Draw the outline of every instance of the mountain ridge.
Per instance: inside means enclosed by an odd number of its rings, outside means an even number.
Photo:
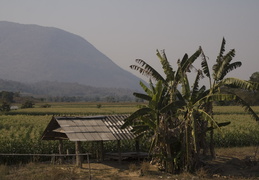
[[[34,83],[42,81],[51,81],[75,83],[97,87],[104,87],[113,88],[113,87],[139,90],[139,81],[142,80],[129,72],[116,65],[112,60],[102,53],[86,40],[78,35],[53,27],[44,27],[39,25],[12,23],[13,22],[0,21],[0,78],[15,81],[29,83]]]

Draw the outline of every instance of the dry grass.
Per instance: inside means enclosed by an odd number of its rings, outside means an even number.
[[[148,162],[137,163],[124,161],[120,164],[116,161],[105,161],[102,163],[97,163],[91,162],[90,167],[91,175],[89,172],[88,164],[84,164],[82,169],[77,168],[73,165],[69,164],[63,165],[53,165],[41,163],[30,163],[25,165],[11,166],[0,165],[0,179],[3,180],[71,180],[82,180],[89,179],[90,175],[95,180],[148,180],[163,179],[182,180],[191,179],[195,180],[202,179],[204,180],[209,179],[228,179],[232,180],[237,179],[241,180],[244,179],[259,179],[259,165],[254,165],[248,164],[244,161],[245,157],[253,154],[255,147],[247,147],[245,148],[236,148],[218,149],[217,153],[218,157],[216,160],[210,161],[208,162],[208,166],[205,166],[194,173],[196,174],[185,173],[174,175],[159,171],[157,167],[152,165]]]

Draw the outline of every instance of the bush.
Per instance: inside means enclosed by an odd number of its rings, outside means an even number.
[[[10,111],[10,104],[4,101],[0,107],[0,111],[6,112]]]
[[[40,107],[45,108],[50,108],[52,106],[49,104],[43,104],[45,105],[41,105]]]
[[[35,104],[32,102],[34,101],[28,100],[24,102],[21,106],[22,109],[27,108],[33,108]]]

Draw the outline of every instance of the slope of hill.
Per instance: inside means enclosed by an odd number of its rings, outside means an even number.
[[[108,100],[108,98],[112,98],[117,101],[132,101],[135,99],[133,95],[133,90],[120,88],[104,88],[88,86],[75,83],[55,82],[43,81],[35,83],[24,83],[13,81],[0,79],[0,91],[19,92],[21,95],[38,97],[45,98],[65,97],[68,99],[73,97],[78,100],[95,101],[99,101]]]
[[[124,70],[121,68],[87,41],[81,37],[63,30],[51,27],[44,27],[36,25],[29,25],[7,22],[0,22],[0,78],[3,79],[21,82],[33,83],[41,81],[51,81],[77,83],[90,86],[116,88],[139,89],[139,78],[129,72]]]

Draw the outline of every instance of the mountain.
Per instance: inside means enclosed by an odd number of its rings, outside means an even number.
[[[3,21],[0,21],[0,78],[2,79],[16,81],[24,83],[35,83],[41,81],[61,82],[70,83],[78,83],[84,85],[98,87],[119,88],[134,89],[139,89],[139,83],[140,79],[131,73],[121,68],[110,59],[98,50],[86,40],[79,36],[54,27],[44,27],[36,25],[28,25]]]
[[[33,83],[24,83],[8,80],[0,79],[0,91],[17,92],[22,96],[31,96],[41,98],[52,101],[54,100],[62,101],[57,97],[72,101],[112,101],[134,101],[135,99],[133,95],[133,90],[120,88],[105,88],[95,87],[74,83],[54,82],[44,81]]]

